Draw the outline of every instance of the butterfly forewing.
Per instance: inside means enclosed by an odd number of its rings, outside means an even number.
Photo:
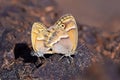
[[[31,35],[32,45],[35,52],[38,52],[40,47],[41,49],[43,47],[44,49],[44,46],[45,36],[44,36],[47,29],[46,28],[44,25],[38,22],[37,22],[33,24],[32,29]]]

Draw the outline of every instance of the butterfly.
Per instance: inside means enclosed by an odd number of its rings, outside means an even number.
[[[45,54],[53,54],[55,53],[62,54],[67,57],[67,56],[70,57],[72,55],[74,55],[77,47],[78,39],[78,31],[76,22],[74,17],[70,14],[65,14],[67,15],[62,16],[54,25],[48,28],[44,27],[46,26],[41,23],[37,22],[36,22],[33,24],[31,34],[32,45],[35,52],[34,54],[38,56],[39,57],[43,56]]]

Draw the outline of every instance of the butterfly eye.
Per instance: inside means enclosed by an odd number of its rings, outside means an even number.
[[[60,27],[65,28],[65,25],[63,24],[60,25],[62,26]]]

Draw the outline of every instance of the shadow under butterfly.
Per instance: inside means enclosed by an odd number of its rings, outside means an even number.
[[[26,43],[17,43],[15,46],[14,51],[15,59],[17,59],[22,58],[24,63],[34,63],[36,66],[37,67],[41,66],[42,64],[43,63],[37,64],[38,62],[38,57],[37,56],[33,56],[29,53],[31,53],[31,50]]]

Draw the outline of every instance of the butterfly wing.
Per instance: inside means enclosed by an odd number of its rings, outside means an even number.
[[[78,31],[76,22],[74,17],[70,14],[67,14],[63,16],[54,24],[57,26],[59,26],[63,27],[69,36],[71,43],[72,41],[73,46],[72,47],[72,51],[74,52],[77,46],[78,40]]]
[[[33,48],[36,53],[41,52],[46,52],[47,50],[47,49],[44,44],[46,39],[45,34],[46,36],[47,31],[46,27],[41,23],[37,22],[35,22],[32,27],[31,36],[32,44]]]
[[[69,14],[66,15],[62,16],[55,24],[54,26],[50,28],[50,30],[52,34],[56,34],[57,35],[52,35],[51,38],[50,42],[51,41],[50,45],[51,44],[52,47],[53,45],[53,50],[54,48],[55,52],[61,52],[61,50],[59,49],[61,46],[61,49],[67,48],[64,50],[63,49],[63,53],[65,53],[68,51],[64,51],[68,48],[68,50],[70,50],[73,54],[77,46],[78,38],[78,33],[77,26],[75,20],[73,16]],[[65,44],[66,41],[67,44]]]

